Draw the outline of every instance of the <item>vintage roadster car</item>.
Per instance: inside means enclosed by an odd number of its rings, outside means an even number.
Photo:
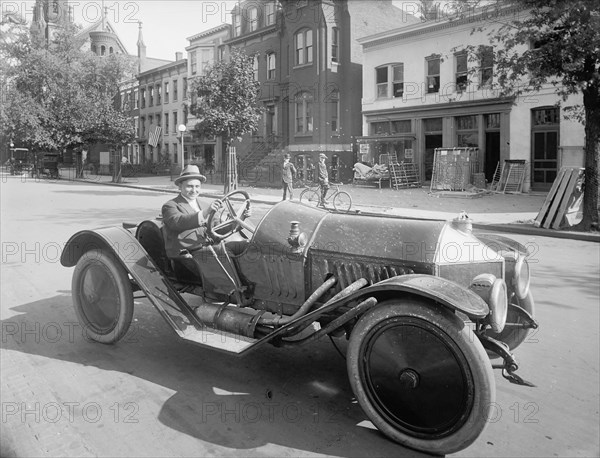
[[[268,343],[283,349],[315,341],[323,336],[348,337],[347,370],[352,390],[368,418],[384,435],[408,447],[437,454],[451,453],[466,448],[482,433],[495,399],[493,368],[498,368],[511,383],[533,386],[515,374],[517,363],[511,352],[523,342],[535,323],[526,247],[503,236],[474,236],[470,220],[464,215],[448,222],[362,214],[335,213],[289,200],[274,205],[254,228],[244,216],[251,203],[247,193],[237,190],[222,199],[224,211],[209,214],[207,231],[212,243],[173,259],[166,257],[161,219],[78,232],[67,243],[61,257],[62,266],[75,267],[71,292],[77,316],[91,338],[103,343],[114,343],[125,335],[132,319],[135,291],[145,296],[183,340],[242,356]]]

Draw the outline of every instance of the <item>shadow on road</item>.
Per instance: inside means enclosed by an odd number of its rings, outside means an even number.
[[[132,325],[127,335],[115,345],[105,345],[89,341],[77,322],[71,303],[70,291],[62,295],[9,308],[15,316],[1,321],[3,349],[97,368],[101,371],[115,371],[145,380],[176,392],[161,407],[157,420],[169,428],[207,443],[242,451],[266,446],[260,453],[272,454],[282,450],[271,448],[273,444],[298,450],[337,456],[368,456],[377,449],[377,456],[420,456],[417,452],[402,447],[390,441],[372,427],[364,427],[367,418],[355,401],[347,379],[345,362],[327,340],[295,349],[279,349],[267,347],[241,358],[198,347],[180,340],[163,321],[151,305],[143,299],[137,301]],[[140,399],[161,401],[151,393],[139,393]],[[100,375],[97,387],[89,387],[90,392],[103,389]],[[24,330],[38,329],[37,333],[28,333]],[[56,316],[51,322],[48,316]]]

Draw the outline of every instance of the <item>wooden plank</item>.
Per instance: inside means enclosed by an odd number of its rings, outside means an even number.
[[[560,229],[560,225],[568,208],[568,204],[570,203],[574,191],[581,174],[581,170],[574,169],[571,174],[569,182],[565,190],[565,192],[560,205],[558,209],[552,225],[552,229]]]
[[[566,171],[566,168],[561,168],[557,177],[554,181],[550,190],[544,202],[540,211],[535,219],[534,224],[536,227],[540,227],[555,196],[559,186],[561,182]]]
[[[543,228],[550,228],[555,216],[557,210],[562,200],[567,186],[569,182],[571,177],[571,173],[572,169],[567,169],[562,179],[555,197],[549,210],[547,216],[542,225]]]

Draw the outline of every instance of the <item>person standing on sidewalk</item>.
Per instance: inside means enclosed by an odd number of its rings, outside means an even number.
[[[325,203],[325,199],[328,188],[329,190],[329,185],[328,172],[326,163],[327,156],[322,153],[319,155],[318,174],[318,182],[321,189],[321,197],[319,205],[324,207]]]
[[[291,157],[290,154],[285,154],[282,169],[283,200],[286,200],[287,193],[289,192],[289,199],[292,200],[293,198],[293,178],[297,172],[295,167],[290,161]]]

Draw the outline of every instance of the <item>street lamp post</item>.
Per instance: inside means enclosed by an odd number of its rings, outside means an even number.
[[[181,124],[177,127],[181,135],[181,142],[182,158],[182,162],[181,160],[182,166],[182,172],[185,165],[185,161],[184,142],[184,134],[186,130],[186,126],[185,124]]]

